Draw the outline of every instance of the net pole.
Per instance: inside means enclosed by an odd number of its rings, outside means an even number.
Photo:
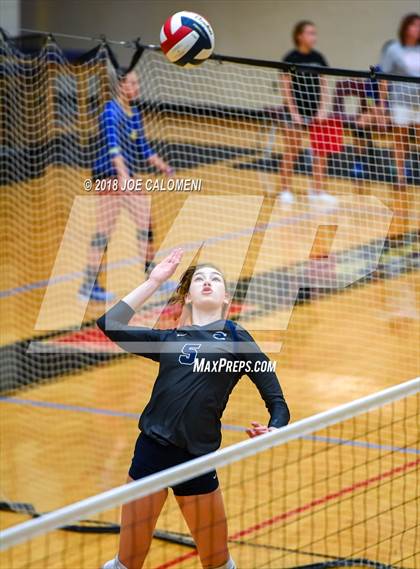
[[[342,405],[332,409],[295,422],[276,431],[271,431],[263,436],[244,441],[163,471],[155,475],[126,484],[46,514],[39,518],[9,528],[0,534],[0,551],[8,548],[65,525],[91,515],[149,495],[169,486],[176,484],[189,477],[198,476],[216,468],[229,464],[297,438],[311,434],[314,430],[319,430],[420,392],[420,376],[408,381]]]

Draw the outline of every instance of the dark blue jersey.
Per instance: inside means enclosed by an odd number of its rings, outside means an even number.
[[[99,119],[99,136],[98,151],[92,169],[94,178],[113,177],[118,174],[111,160],[120,154],[123,158],[126,166],[129,171],[130,176],[141,170],[145,160],[155,154],[148,142],[145,135],[141,114],[137,107],[132,106],[130,115],[126,113],[117,100],[111,100],[106,103]]]
[[[321,102],[321,84],[320,75],[316,74],[312,74],[297,70],[291,77],[291,86],[292,94],[297,110],[301,117],[310,119],[314,117],[319,110]],[[291,63],[315,66],[328,66],[326,59],[320,52],[313,50],[309,53],[301,53],[298,49],[293,49],[284,56],[283,61]]]
[[[277,376],[273,371],[258,371],[256,367],[264,367],[263,362],[269,362],[268,358],[259,348],[249,333],[239,325],[229,320],[219,320],[204,326],[194,325],[165,330],[137,327],[126,325],[135,312],[122,300],[96,321],[99,328],[113,341],[127,351],[159,362],[159,371],[148,403],[140,416],[139,428],[149,436],[164,444],[172,443],[198,456],[218,449],[221,442],[221,418],[231,392],[241,377],[246,373],[257,387],[270,415],[269,426],[282,427],[288,423],[290,416]],[[229,364],[220,368],[220,363],[225,361]]]

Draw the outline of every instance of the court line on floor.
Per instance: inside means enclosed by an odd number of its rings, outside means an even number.
[[[256,227],[251,227],[226,233],[206,239],[206,245],[209,245],[249,235],[255,232],[259,233],[274,228],[284,227],[298,223],[316,217],[316,213],[307,212],[307,213],[292,216],[286,219],[274,222],[268,222]],[[48,279],[44,279],[25,284],[7,289],[0,290],[0,298],[4,298],[13,296],[33,290],[75,280],[84,276],[84,271],[74,271],[63,275],[59,275]],[[112,270],[119,269],[123,267],[130,266],[140,263],[139,257],[135,256],[115,261],[107,264],[107,270]],[[193,241],[182,245],[185,250],[197,249],[202,243],[202,241]],[[158,257],[167,255],[173,248],[158,250]],[[331,210],[328,214],[336,213],[336,210]]]
[[[28,405],[37,407],[76,412],[80,412],[133,419],[139,420],[140,414],[103,408],[99,408],[53,402],[34,400],[14,397],[0,396],[0,403],[8,403]],[[311,440],[317,442],[323,442],[327,444],[337,444],[345,446],[359,447],[368,449],[409,454],[420,455],[420,449],[412,448],[404,448],[392,445],[384,445],[371,442],[315,435],[300,437],[304,440]],[[244,432],[247,428],[239,425],[233,425],[222,423],[222,429],[227,431]]]
[[[304,213],[296,214],[286,218],[275,221],[270,221],[254,227],[253,226],[234,231],[226,232],[221,235],[212,237],[206,239],[206,245],[210,245],[258,233],[264,232],[270,229],[276,229],[296,224],[300,222],[315,219],[321,215],[319,211],[310,211]],[[74,271],[66,274],[56,276],[49,279],[44,279],[21,285],[7,289],[0,290],[0,298],[5,298],[37,289],[55,285],[65,282],[69,282],[83,277],[84,271]],[[138,256],[134,256],[107,264],[107,270],[113,270],[138,264],[140,261]],[[195,250],[202,244],[202,240],[181,244],[185,250]],[[333,215],[338,213],[341,208],[338,207],[322,212],[322,215]],[[159,250],[157,254],[157,258],[167,255],[173,248],[172,246],[166,249]],[[354,211],[358,211],[358,208],[347,208],[346,213]]]
[[[260,530],[295,516],[312,509],[319,505],[326,504],[332,500],[339,499],[358,490],[366,488],[376,482],[380,482],[384,479],[391,478],[395,475],[420,465],[420,459],[415,460],[393,468],[377,475],[344,487],[335,492],[330,493],[287,511],[262,521],[247,528],[240,530],[229,536],[228,540],[233,540],[256,533]],[[172,567],[189,559],[195,558],[198,554],[197,549],[186,554],[177,557],[164,563],[154,568],[157,569],[165,569]]]
[[[293,215],[287,218],[276,221],[270,221],[255,227],[250,227],[235,231],[223,233],[224,234],[206,239],[206,244],[209,245],[220,242],[226,241],[251,234],[264,232],[268,229],[274,229],[287,226],[318,217],[321,212],[309,212]],[[49,279],[42,279],[7,289],[0,290],[0,298],[5,298],[24,293],[29,291],[56,285],[64,282],[68,282],[84,277],[84,271],[74,271],[66,274],[56,276]],[[139,256],[134,256],[107,264],[107,270],[112,270],[134,265],[140,263]],[[203,243],[201,241],[182,244],[185,250],[195,250]],[[172,247],[158,251],[157,257],[167,255],[174,247]],[[340,208],[338,207],[323,212],[323,215],[327,215],[336,214]],[[346,212],[358,211],[357,208],[347,208]]]

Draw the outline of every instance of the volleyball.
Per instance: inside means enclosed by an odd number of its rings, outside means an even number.
[[[186,11],[181,11],[173,15],[167,19],[161,29],[160,36],[160,44],[163,52],[169,61],[183,67],[194,67],[204,62],[212,53],[214,49],[214,33],[208,21],[197,13]]]

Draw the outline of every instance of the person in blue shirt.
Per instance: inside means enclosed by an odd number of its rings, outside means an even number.
[[[140,91],[139,81],[135,72],[131,71],[120,76],[118,80],[116,97],[106,102],[99,120],[99,137],[98,151],[92,167],[93,188],[97,187],[98,182],[106,181],[102,184],[101,198],[98,200],[96,228],[91,240],[83,282],[78,292],[82,298],[105,302],[113,300],[113,294],[105,290],[98,282],[98,268],[117,219],[122,206],[126,207],[135,224],[140,257],[145,256],[145,267],[146,273],[152,266],[152,260],[154,256],[153,233],[150,221],[150,197],[140,193],[126,192],[122,190],[127,180],[150,165],[168,176],[174,171],[157,153],[150,145],[145,134],[141,113],[135,104],[139,97]]]

